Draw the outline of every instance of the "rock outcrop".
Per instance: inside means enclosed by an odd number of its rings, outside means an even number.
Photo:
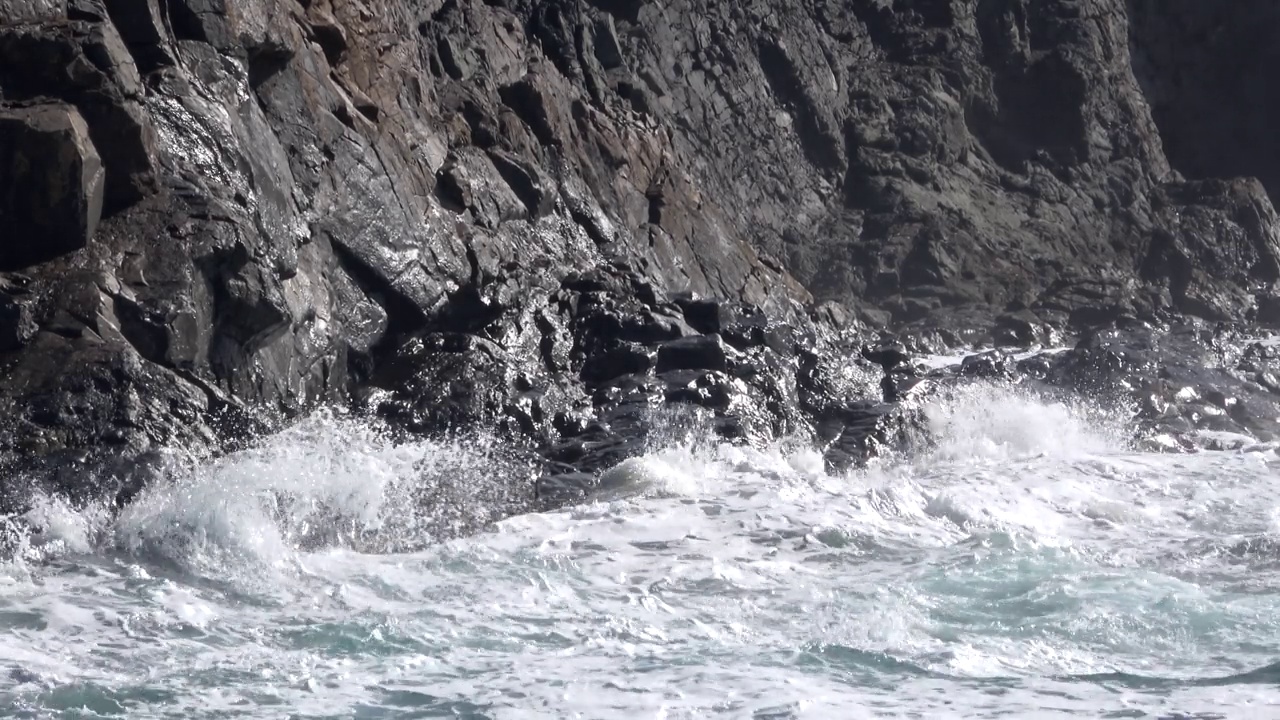
[[[869,0],[815,3],[575,0],[243,0],[0,0],[0,455],[10,460],[5,496],[17,508],[33,482],[81,496],[130,494],[136,482],[78,470],[169,446],[216,452],[322,403],[353,403],[411,432],[449,432],[484,424],[526,441],[552,496],[570,497],[601,467],[635,450],[656,407],[700,407],[724,435],[752,440],[799,432],[822,442],[837,465],[909,440],[910,415],[896,405],[899,379],[887,378],[883,397],[854,350],[877,328],[903,329],[918,347],[972,343],[1045,344],[1125,318],[1161,326],[1186,316],[1212,322],[1277,321],[1280,226],[1268,192],[1276,193],[1275,95],[1264,68],[1270,44],[1244,42],[1280,27],[1280,17],[1262,0],[1207,6],[1124,0]]]
[[[16,108],[0,111],[0,195],[0,223],[6,230],[6,243],[0,246],[0,269],[24,268],[83,248],[94,234],[101,216],[104,193],[104,175],[101,160],[89,136],[87,125],[76,109],[64,106],[39,105],[31,108]]]

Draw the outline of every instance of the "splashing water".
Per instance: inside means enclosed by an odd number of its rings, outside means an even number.
[[[605,473],[599,498],[578,507],[493,521],[526,499],[528,472],[491,440],[394,443],[372,426],[340,415],[320,415],[246,453],[172,471],[173,482],[147,490],[117,517],[43,502],[31,520],[43,530],[41,562],[12,564],[0,577],[0,714],[12,717],[583,718],[1008,717],[1280,718],[1280,486],[1274,452],[1150,455],[1127,449],[1124,424],[1092,409],[986,388],[960,390],[926,409],[939,442],[929,454],[840,476],[827,475],[820,455],[799,442],[752,450],[696,436],[672,440]]]

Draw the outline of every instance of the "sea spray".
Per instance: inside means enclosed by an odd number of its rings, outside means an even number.
[[[114,548],[139,558],[167,561],[184,570],[201,574],[246,565],[280,568],[291,564],[296,550],[344,546],[372,552],[402,551],[480,528],[527,505],[532,481],[529,468],[504,451],[494,438],[482,434],[444,439],[397,440],[377,423],[328,410],[314,415],[250,449],[229,455],[148,488],[122,511],[113,528]]]
[[[397,441],[362,419],[323,413],[254,448],[195,468],[140,496],[110,525],[57,504],[47,506],[44,545],[63,547],[0,585],[0,619],[8,633],[0,658],[10,672],[0,683],[0,706],[13,716],[198,717],[267,716],[281,707],[295,717],[621,717],[654,716],[860,717],[868,712],[935,717],[1096,717],[1099,713],[1267,716],[1280,696],[1257,677],[1280,656],[1280,568],[1274,560],[1277,510],[1267,499],[1280,491],[1273,453],[1139,454],[1086,412],[1003,387],[948,396],[926,410],[938,439],[933,453],[832,475],[812,447],[794,440],[759,448],[726,443],[686,426],[613,470],[612,490],[571,508],[493,519],[529,482],[503,448],[477,440]],[[410,490],[421,482],[452,488],[455,509],[405,513]]]

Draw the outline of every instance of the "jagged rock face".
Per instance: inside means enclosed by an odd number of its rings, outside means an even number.
[[[1230,39],[1194,44],[1204,75],[1156,40],[1165,28],[1153,3],[1117,0],[918,0],[796,3],[622,2],[599,0],[391,0],[373,5],[342,0],[0,0],[0,117],[26,117],[34,107],[63,108],[71,134],[45,133],[71,150],[54,168],[73,180],[64,196],[30,183],[20,212],[71,203],[39,255],[6,254],[0,282],[0,454],[56,460],[86,448],[135,453],[166,444],[216,448],[314,405],[351,399],[418,432],[495,423],[532,442],[575,472],[603,461],[595,449],[634,442],[644,406],[685,403],[711,411],[724,434],[750,438],[802,428],[857,455],[870,431],[890,439],[881,406],[857,410],[850,389],[818,381],[848,369],[850,356],[824,349],[839,327],[856,336],[866,323],[922,326],[946,342],[980,339],[1028,343],[1129,315],[1152,319],[1180,314],[1227,320],[1277,315],[1267,294],[1280,274],[1280,236],[1267,185],[1230,175],[1258,171],[1225,133],[1215,134],[1217,166],[1186,148],[1219,64],[1213,50]],[[1254,28],[1232,8],[1195,15],[1245,36]],[[102,165],[101,220],[91,171],[94,147]],[[1,123],[0,148],[20,137]],[[2,247],[36,247],[25,236]],[[1166,80],[1164,64],[1189,81]],[[1196,19],[1174,34],[1194,36]]]
[[[6,425],[0,452],[55,456],[85,447],[113,446],[133,452],[168,444],[206,445],[222,433],[211,418],[282,417],[395,375],[420,339],[460,337],[421,357],[400,391],[421,390],[418,406],[448,393],[466,395],[463,406],[505,408],[515,391],[505,375],[480,366],[498,359],[470,354],[512,335],[534,349],[568,328],[539,320],[533,301],[572,273],[604,266],[632,268],[658,287],[753,303],[787,317],[808,294],[778,267],[765,266],[711,206],[695,214],[699,200],[663,129],[626,110],[601,106],[577,80],[563,76],[541,47],[532,11],[475,5],[387,3],[372,12],[350,3],[243,3],[230,13],[223,3],[130,1],[21,4],[7,0],[0,21],[0,105],[16,107],[53,98],[83,115],[105,171],[104,218],[87,248],[42,264],[45,256],[14,260],[0,303],[4,348],[0,393]],[[516,357],[510,372],[554,376],[557,365],[528,367],[536,352]],[[458,410],[454,424],[491,418]],[[54,255],[77,248],[61,244],[44,248]]]
[[[989,0],[974,2],[818,3],[810,8],[779,3],[720,4],[688,1],[646,7],[618,22],[630,69],[610,71],[615,85],[674,128],[684,155],[693,158],[703,194],[741,208],[737,231],[782,261],[816,295],[862,306],[871,301],[900,323],[945,316],[985,331],[999,311],[1028,311],[1056,325],[1088,325],[1120,312],[1150,315],[1163,310],[1225,319],[1247,310],[1256,286],[1276,280],[1275,220],[1264,193],[1250,183],[1186,184],[1171,170],[1129,51],[1129,20],[1124,2]],[[1221,268],[1209,284],[1186,278],[1185,265]],[[1188,215],[1198,218],[1193,229],[1181,224]]]

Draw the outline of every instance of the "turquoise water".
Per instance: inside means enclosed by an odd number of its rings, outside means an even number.
[[[503,467],[484,442],[392,445],[366,424],[342,417],[318,416],[249,453],[174,471],[174,484],[141,497],[119,518],[47,504],[36,513],[45,531],[0,576],[0,716],[24,718],[705,718],[1280,718],[1280,459],[1270,448],[1190,455],[1141,454],[1114,439],[1120,430],[1090,414],[989,389],[929,409],[942,442],[930,454],[836,477],[824,473],[819,455],[798,442],[755,451],[691,439],[670,442],[609,472],[601,499],[561,512],[513,516],[478,534],[432,543],[432,533],[483,523],[508,500]],[[425,482],[446,503],[410,511]]]

